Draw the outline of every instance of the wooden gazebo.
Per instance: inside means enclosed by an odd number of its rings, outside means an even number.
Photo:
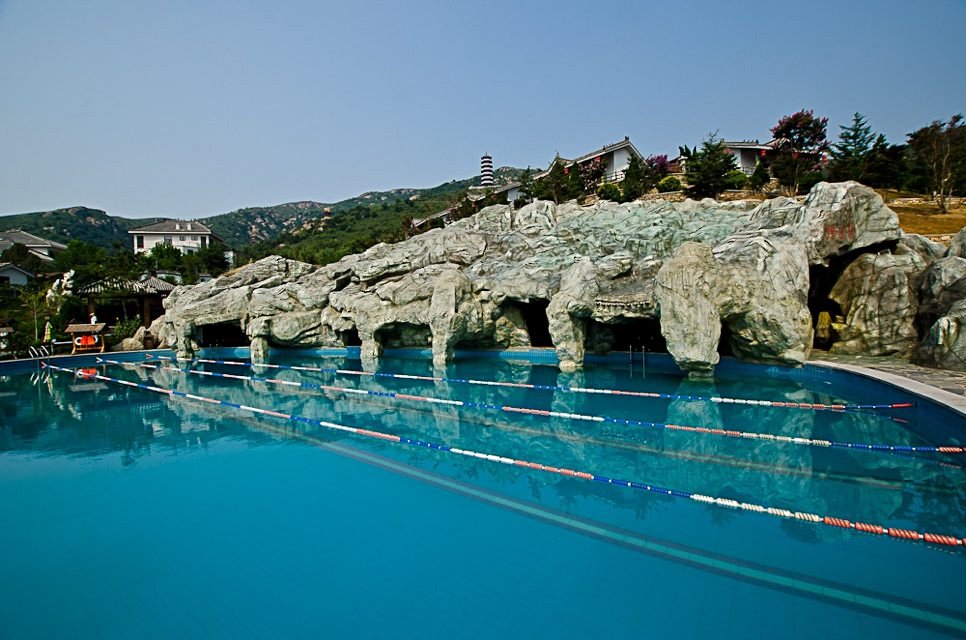
[[[107,278],[93,283],[84,287],[78,291],[79,295],[87,297],[89,313],[95,313],[95,301],[114,302],[135,301],[144,326],[149,326],[154,317],[163,314],[162,301],[176,286],[153,275],[139,280],[130,280],[119,278]],[[125,309],[125,318],[127,313]]]

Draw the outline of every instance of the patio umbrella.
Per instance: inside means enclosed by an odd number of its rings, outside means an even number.
[[[52,342],[52,325],[48,319],[45,326],[45,331],[43,341],[44,343],[48,343]]]

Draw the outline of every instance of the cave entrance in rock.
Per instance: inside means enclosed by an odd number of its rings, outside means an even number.
[[[344,331],[339,331],[338,335],[344,347],[348,347],[361,346],[362,342],[357,329],[354,327]]]
[[[549,328],[549,321],[547,316],[548,300],[532,299],[528,302],[515,301],[508,303],[519,310],[525,322],[530,341],[531,347],[554,347]]]
[[[382,327],[375,332],[375,340],[384,348],[424,348],[432,346],[432,333],[429,326],[402,322],[390,324]]]
[[[588,320],[586,342],[589,349],[596,351],[611,351],[615,352],[633,350],[638,352],[642,349],[652,353],[668,353],[666,341],[661,332],[660,322],[659,318],[639,318],[635,319],[623,319],[613,323],[602,323],[592,320]],[[603,348],[608,344],[610,349]]]
[[[722,321],[721,328],[717,349],[718,356],[727,357],[733,357],[734,355],[732,344],[732,332],[726,324]]]
[[[831,300],[829,296],[835,285],[849,265],[861,254],[893,250],[897,245],[897,241],[889,241],[854,250],[839,256],[834,256],[828,259],[828,266],[818,265],[812,265],[809,269],[809,287],[807,304],[812,320],[812,326],[816,329],[814,339],[813,348],[828,349],[835,341],[837,336],[830,328],[827,333],[820,335],[819,326],[820,315],[824,312],[829,315],[822,321],[824,327],[826,319],[834,322],[837,316],[842,316],[842,309],[835,301]]]
[[[204,325],[198,328],[199,338],[198,342],[201,347],[245,347],[250,346],[250,340],[241,328],[240,321],[229,321],[226,322]]]

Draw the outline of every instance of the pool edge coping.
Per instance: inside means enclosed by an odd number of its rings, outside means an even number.
[[[921,382],[905,376],[857,365],[819,360],[809,360],[804,366],[813,365],[846,372],[875,380],[884,383],[941,405],[961,415],[966,418],[966,397],[950,392],[926,383]]]

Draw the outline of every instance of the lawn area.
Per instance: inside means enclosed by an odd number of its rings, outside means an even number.
[[[907,233],[912,233],[926,235],[953,235],[966,226],[966,203],[960,198],[954,198],[947,214],[940,213],[937,204],[929,201],[920,196],[887,190],[877,190],[889,207],[898,214],[901,228]]]

